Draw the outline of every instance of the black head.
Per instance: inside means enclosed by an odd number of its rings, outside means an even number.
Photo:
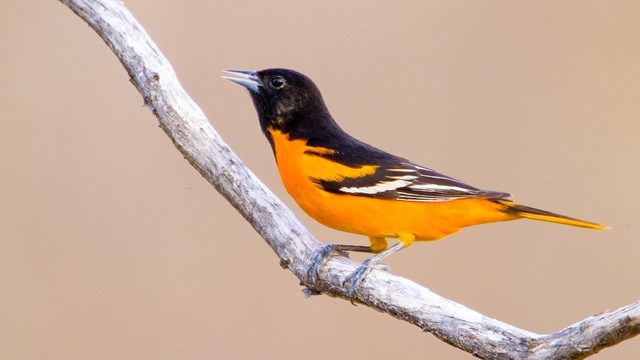
[[[258,71],[225,71],[240,78],[223,77],[243,86],[248,89],[253,100],[260,122],[263,131],[271,141],[269,129],[279,130],[284,133],[289,134],[290,138],[310,138],[319,126],[325,130],[337,127],[330,115],[325,105],[319,90],[313,82],[307,76],[292,70],[275,68]]]

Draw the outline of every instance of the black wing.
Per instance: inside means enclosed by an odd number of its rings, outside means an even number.
[[[310,145],[326,147],[335,150],[335,153],[318,155],[347,166],[355,168],[374,165],[378,166],[375,173],[365,176],[344,179],[337,181],[318,179],[312,179],[320,188],[333,193],[339,193],[370,197],[421,202],[438,202],[469,198],[502,199],[509,197],[510,193],[480,189],[469,185],[461,181],[437,172],[431,169],[415,164],[406,159],[390,154],[358,140],[341,131],[331,137],[310,141]]]
[[[479,189],[460,181],[427,168],[408,162],[403,162],[393,166],[386,166],[378,168],[374,174],[356,178],[346,178],[340,181],[316,181],[323,189],[330,192],[380,198],[422,202],[437,202],[468,198],[504,199],[510,196],[509,193]]]

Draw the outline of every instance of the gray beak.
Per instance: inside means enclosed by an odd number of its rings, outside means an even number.
[[[223,72],[234,75],[238,77],[232,77],[222,76],[222,78],[232,81],[238,84],[243,86],[253,92],[259,93],[259,89],[262,85],[255,71],[229,70],[223,70]]]

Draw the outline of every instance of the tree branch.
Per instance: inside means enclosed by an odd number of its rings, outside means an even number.
[[[143,29],[119,0],[60,0],[94,29],[119,59],[147,105],[158,119],[161,127],[188,161],[228,200],[269,244],[285,267],[301,280],[302,284],[317,293],[346,298],[349,288],[343,285],[346,276],[355,271],[358,264],[342,256],[329,260],[317,280],[307,279],[307,273],[314,255],[322,245],[298,222],[290,210],[281,203],[244,165],[218,135],[200,109],[182,88],[171,66]],[[529,332],[490,318],[440,296],[409,280],[381,271],[372,271],[360,287],[355,300],[415,325],[452,345],[483,359],[581,359],[640,333],[640,301],[613,311],[593,316],[551,335],[544,336]]]

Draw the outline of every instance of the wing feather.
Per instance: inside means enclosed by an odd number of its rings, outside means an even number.
[[[418,202],[438,202],[469,198],[503,199],[509,197],[509,193],[481,189],[471,186],[461,181],[439,173],[431,169],[408,162],[400,162],[389,166],[379,167],[374,174],[355,178],[346,178],[340,181],[327,181],[319,180],[315,182],[325,190],[331,192],[379,198]]]
[[[327,136],[320,138],[313,138],[308,141],[309,146],[331,149],[331,151],[319,153],[315,155],[339,164],[339,166],[355,170],[354,176],[349,176],[347,172],[341,171],[346,175],[339,179],[330,179],[325,176],[311,176],[311,180],[325,191],[360,196],[416,202],[438,202],[469,198],[503,199],[509,197],[510,193],[480,189],[431,169],[415,164],[404,158],[393,155],[358,140],[339,129]]]

